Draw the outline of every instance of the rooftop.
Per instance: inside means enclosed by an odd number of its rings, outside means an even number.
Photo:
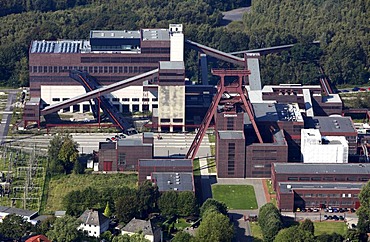
[[[16,208],[4,206],[0,206],[0,212],[10,214],[14,214],[25,217],[30,217],[37,214],[39,212],[35,211],[27,210]]]
[[[133,38],[140,39],[141,36],[140,31],[136,30],[137,31],[121,30],[123,31],[105,30],[91,30],[90,33],[90,38]]]
[[[352,163],[352,164],[345,163],[339,164],[341,163],[327,163],[323,164],[311,163],[274,163],[273,165],[276,173],[287,174],[363,174],[370,177],[370,164],[356,164]]]
[[[303,120],[302,116],[299,111],[299,108],[297,104],[291,104],[271,103],[254,103],[252,104],[255,114],[256,120],[259,121],[268,121],[272,122],[283,121],[290,121],[303,122]]]
[[[342,102],[340,97],[339,94],[329,94],[328,96],[324,96],[322,97],[322,101],[325,103],[340,103]]]
[[[192,165],[192,160],[190,159],[139,159],[139,168],[140,166],[145,167],[150,167],[154,166],[161,167],[191,167]]]
[[[193,174],[190,172],[153,172],[152,175],[152,180],[154,180],[158,187],[159,191],[192,191],[194,190],[193,183]]]
[[[322,135],[327,135],[327,133],[336,133],[340,132],[353,133],[357,133],[357,132],[350,117],[317,117],[317,116],[313,118],[308,118],[305,123],[305,128],[314,128],[319,129]]]
[[[305,182],[281,182],[279,183],[280,191],[283,193],[289,193],[293,190],[311,190],[315,189],[315,190],[319,189],[326,190],[361,190],[365,183],[338,183],[326,182],[328,183],[323,182],[315,183],[309,182],[303,183]]]
[[[122,139],[117,141],[118,146],[152,146],[152,143],[143,143],[143,142],[141,138],[125,138],[127,139]]]
[[[218,131],[218,133],[220,137],[220,139],[244,139],[244,132],[242,131]]]
[[[116,147],[116,143],[114,142],[99,142],[99,149],[115,149]]]
[[[131,221],[122,228],[122,231],[134,233],[139,233],[137,232],[142,231],[143,235],[154,235],[153,230],[152,224],[151,223],[149,219],[149,221],[138,219],[133,218]]]
[[[41,41],[35,40],[37,41],[32,41],[30,51],[30,53],[80,53],[81,49],[85,47],[86,44],[87,46],[89,41],[79,40],[67,40],[51,41],[47,41],[43,40]]]
[[[183,70],[185,69],[184,62],[182,61],[160,61],[159,64],[159,69],[162,70],[167,70],[171,69],[178,70]]]
[[[85,210],[83,214],[79,217],[79,219],[82,223],[90,225],[94,225],[99,226],[105,223],[105,222],[110,219],[106,217],[101,212],[92,210]]]
[[[143,29],[142,32],[142,37],[143,41],[147,41],[162,40],[169,40],[170,38],[169,33],[169,29]]]

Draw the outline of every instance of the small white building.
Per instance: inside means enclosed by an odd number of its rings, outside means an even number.
[[[103,233],[109,228],[110,219],[103,215],[101,212],[92,210],[86,210],[79,218],[80,222],[81,220],[81,225],[76,229],[81,230],[82,230],[87,232],[89,236],[98,237]]]
[[[348,142],[344,136],[321,136],[319,129],[301,129],[301,152],[303,163],[348,163]]]
[[[152,242],[159,242],[161,237],[160,232],[161,234],[160,228],[156,228],[149,219],[148,221],[145,220],[137,219],[133,218],[132,220],[121,229],[122,233],[122,235],[127,234],[131,236],[132,235],[138,233],[142,233],[146,239],[147,239]]]

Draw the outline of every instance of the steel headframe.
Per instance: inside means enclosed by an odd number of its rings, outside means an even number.
[[[234,70],[216,69],[212,69],[212,74],[218,76],[221,78],[217,86],[217,92],[207,112],[191,145],[188,152],[186,157],[189,159],[194,159],[197,152],[209,126],[213,116],[216,112],[217,107],[220,102],[222,95],[226,92],[230,94],[238,94],[246,110],[255,132],[260,143],[263,143],[263,141],[254,118],[254,114],[252,106],[249,99],[248,93],[243,84],[243,77],[251,74],[250,70]],[[235,76],[239,79],[231,85],[225,85],[225,76]]]

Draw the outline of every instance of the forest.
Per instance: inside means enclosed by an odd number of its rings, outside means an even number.
[[[0,2],[0,82],[0,86],[15,87],[28,86],[28,50],[31,40],[86,39],[91,29],[118,30],[131,30],[154,27],[167,28],[169,23],[183,23],[186,38],[228,52],[287,44],[298,43],[289,51],[266,55],[260,59],[263,84],[292,83],[317,84],[321,73],[319,67],[323,68],[333,84],[343,84],[360,85],[368,82],[370,77],[369,60],[370,19],[369,14],[370,2],[366,0],[340,1],[334,0],[309,0],[305,1],[289,0],[274,1],[270,0],[255,0],[251,1],[233,0],[225,1],[217,0],[50,0],[11,0]],[[251,5],[251,12],[244,15],[243,20],[233,22],[224,27],[222,19],[222,11]],[[194,81],[198,81],[198,57],[196,51],[186,50],[185,56],[186,60],[187,77]],[[320,41],[320,45],[311,45],[313,40]],[[222,62],[221,67],[233,67]]]

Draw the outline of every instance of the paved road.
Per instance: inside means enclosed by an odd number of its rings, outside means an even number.
[[[13,104],[16,100],[16,96],[19,91],[20,90],[9,90],[8,95],[8,97],[5,109],[4,110],[0,126],[0,144],[2,145],[8,132],[13,110]]]

